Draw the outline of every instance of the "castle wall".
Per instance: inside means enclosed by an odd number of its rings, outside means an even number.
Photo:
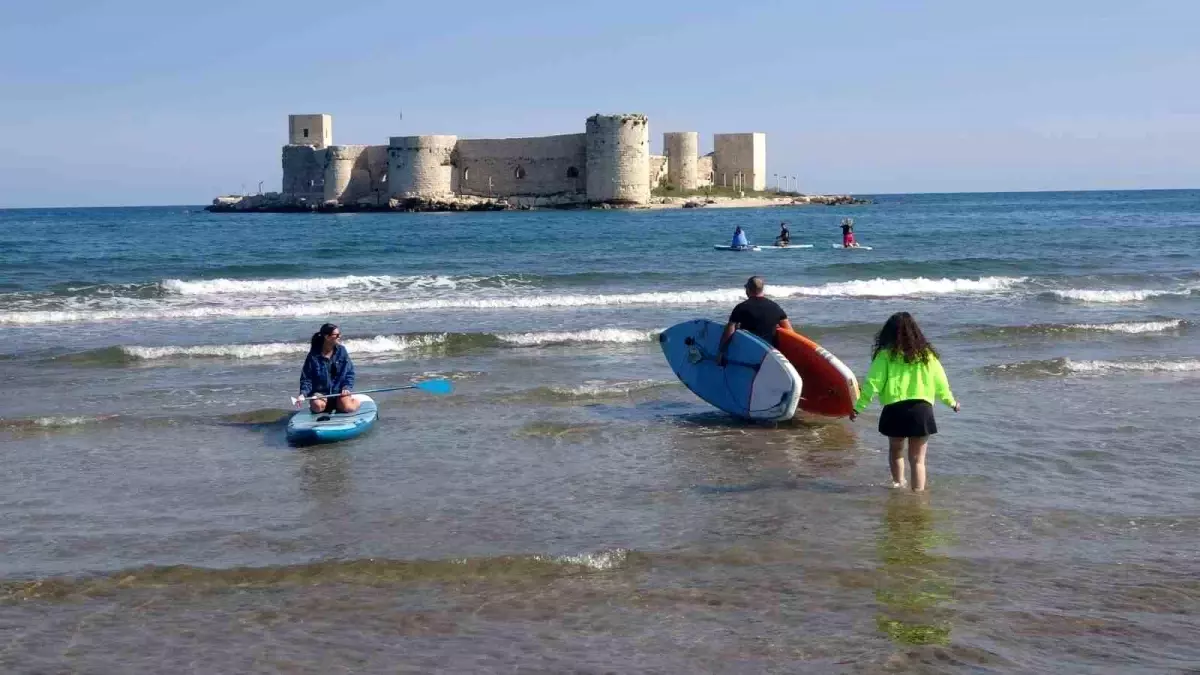
[[[283,180],[281,192],[285,195],[317,203],[323,200],[325,176],[325,167],[327,150],[319,149],[309,145],[287,145],[282,147],[282,166]]]
[[[668,172],[668,158],[664,155],[650,155],[649,161],[650,163],[650,172],[649,181],[652,189],[666,183]]]
[[[713,152],[697,158],[697,187],[713,186],[714,182],[714,159]]]
[[[586,126],[587,159],[586,182],[587,199],[592,202],[608,202],[642,204],[647,203],[650,197],[649,134],[647,117],[639,114],[605,116],[597,115],[588,118]]]
[[[681,190],[694,190],[697,186],[697,167],[699,142],[698,132],[670,132],[664,134],[664,151],[667,157],[668,171],[667,181],[671,185]]]
[[[300,114],[296,115],[289,115],[289,145],[310,145],[322,150],[332,144],[332,116],[327,114]]]
[[[586,189],[587,150],[585,133],[544,137],[503,139],[466,139],[458,141],[454,155],[454,164],[457,191],[461,194],[479,196],[528,196],[583,195]]]
[[[425,136],[391,137],[387,152],[388,156],[387,182],[389,196],[397,198],[421,198],[426,199],[443,198],[452,194],[456,182],[452,162],[457,137],[452,135],[431,135]]]
[[[745,189],[762,190],[766,189],[765,133],[738,133],[734,134],[714,134],[714,180],[716,185],[734,186],[734,175],[740,172],[744,175]]]

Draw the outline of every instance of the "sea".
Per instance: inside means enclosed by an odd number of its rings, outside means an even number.
[[[866,205],[426,214],[214,214],[192,207],[0,210],[0,459],[0,673],[1157,673],[1200,672],[1200,191],[880,195]],[[864,376],[876,331],[894,311],[911,311],[940,353],[962,412],[938,406],[925,493],[891,488],[877,402],[855,421],[804,416],[777,424],[746,424],[707,405],[680,384],[661,354],[656,334],[681,320],[727,318],[748,276],[760,274],[795,326]],[[348,443],[290,448],[284,432],[310,336],[325,321],[339,325],[363,390],[447,377],[455,387],[446,397],[410,390],[375,394],[381,418],[372,432]],[[770,244],[784,220],[802,249],[718,252],[740,224],[755,244]],[[867,250],[841,250],[839,221],[846,216]]]

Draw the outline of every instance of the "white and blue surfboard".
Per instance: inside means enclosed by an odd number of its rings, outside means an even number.
[[[379,418],[377,405],[372,398],[364,394],[353,394],[354,398],[359,401],[359,408],[353,413],[313,413],[309,411],[296,412],[288,421],[286,433],[288,442],[293,445],[305,445],[336,442],[358,437],[371,429]]]
[[[704,318],[678,323],[659,334],[660,345],[672,370],[688,389],[705,401],[725,412],[743,419],[762,421],[780,421],[792,418],[797,410],[803,382],[794,368],[783,355],[757,336],[742,330],[736,331],[726,351],[725,365],[717,365],[716,359],[724,325]]]

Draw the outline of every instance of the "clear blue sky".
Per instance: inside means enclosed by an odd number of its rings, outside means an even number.
[[[655,153],[665,130],[699,130],[702,151],[710,150],[713,132],[760,131],[768,133],[768,172],[796,175],[803,191],[856,193],[1200,187],[1200,1],[1058,1],[990,3],[956,1],[758,2],[594,3],[455,0],[445,2],[109,1],[11,0],[0,5],[0,206],[206,203],[218,193],[278,188],[287,113],[327,112],[334,115],[334,142],[384,144],[390,134],[451,133],[472,138],[578,133],[592,112],[642,112],[649,116]]]

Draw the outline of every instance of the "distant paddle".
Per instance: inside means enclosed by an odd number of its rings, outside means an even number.
[[[418,389],[429,393],[441,395],[452,393],[452,383],[447,379],[431,379],[407,385],[358,391],[352,392],[365,394],[410,389]],[[303,401],[328,398],[341,396],[341,394],[324,394],[305,397],[290,397],[293,406]]]

